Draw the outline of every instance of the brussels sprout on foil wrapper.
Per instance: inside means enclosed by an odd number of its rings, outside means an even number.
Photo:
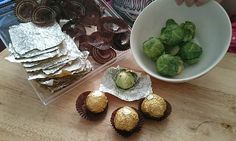
[[[165,49],[163,44],[162,43],[158,38],[152,37],[150,38],[146,41],[143,44],[143,50],[146,56],[153,60],[154,61],[156,61],[158,58],[159,57],[163,54]]]
[[[114,80],[117,86],[118,87],[125,90],[132,88],[137,82],[137,74],[135,74],[135,73],[128,70],[124,70],[126,69],[122,70],[116,75],[115,80]]]
[[[146,97],[147,96],[151,93],[152,93],[151,80],[149,76],[145,74],[131,70],[119,66],[117,67],[112,67],[107,70],[104,75],[101,82],[99,90],[103,92],[105,92],[115,96],[123,100],[128,101],[132,101],[139,100]]]
[[[156,69],[158,73],[164,76],[172,77],[177,75],[181,73],[183,71],[184,67],[183,62],[179,57],[170,55],[169,54],[165,54],[165,55],[160,56],[157,61],[156,64]]]

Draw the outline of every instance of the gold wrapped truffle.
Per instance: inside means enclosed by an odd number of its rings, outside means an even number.
[[[137,125],[139,121],[139,116],[137,112],[132,108],[127,106],[124,107],[119,109],[116,113],[114,119],[114,125],[116,129],[129,132],[130,131],[134,129]]]
[[[151,117],[155,118],[159,118],[163,117],[167,108],[166,100],[161,97],[155,94],[151,94],[145,98],[141,104],[141,111],[145,114]]]
[[[106,96],[103,92],[97,91],[92,91],[87,97],[85,103],[87,109],[93,113],[100,113],[104,111],[108,104],[108,100]]]

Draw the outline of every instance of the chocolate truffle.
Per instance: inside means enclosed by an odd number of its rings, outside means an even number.
[[[159,118],[163,117],[167,108],[167,104],[165,100],[161,97],[155,94],[151,94],[145,98],[141,104],[141,110],[144,114],[154,118]]]
[[[139,116],[137,112],[132,108],[127,106],[124,107],[119,109],[116,113],[114,119],[114,125],[116,129],[129,132],[130,131],[134,129],[137,125],[139,121]]]
[[[126,70],[122,70],[116,75],[115,80],[115,82],[117,86],[118,87],[125,90],[132,88],[136,83],[136,81],[137,75],[134,73],[130,71]]]
[[[90,112],[95,113],[100,113],[104,111],[108,104],[108,100],[104,93],[99,91],[92,91],[87,97],[85,103],[86,107]]]

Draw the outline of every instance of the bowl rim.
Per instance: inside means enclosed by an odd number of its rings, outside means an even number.
[[[131,51],[137,64],[146,72],[153,77],[160,80],[168,82],[177,83],[186,82],[200,77],[206,74],[210,71],[223,59],[226,54],[231,42],[232,32],[232,28],[230,28],[230,37],[227,42],[227,45],[222,52],[219,57],[215,60],[213,64],[211,64],[208,68],[201,72],[196,74],[189,77],[183,78],[174,78],[176,79],[166,77],[156,74],[155,74],[150,71],[145,67],[143,66],[141,61],[139,61],[138,57],[134,52],[133,42],[134,38],[133,35],[134,30],[133,30],[139,20],[139,19],[143,13],[147,11],[149,8],[150,7],[160,1],[158,0],[151,2],[147,7],[146,6],[136,19],[133,25],[133,27],[131,31],[130,40]],[[225,17],[226,17],[228,25],[231,27],[232,27],[230,19],[226,11],[225,10],[218,2],[214,1],[209,1],[209,3],[216,4],[221,11],[223,12]]]

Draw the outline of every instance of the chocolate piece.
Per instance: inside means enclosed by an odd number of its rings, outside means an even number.
[[[130,47],[130,33],[128,30],[128,32],[117,34],[114,35],[113,42],[114,46],[113,44],[113,49],[120,51],[124,51],[129,49]]]
[[[54,24],[56,19],[54,18],[56,18],[56,14],[54,10],[47,6],[38,6],[38,7],[34,9],[32,16],[32,22],[37,25],[40,26],[50,26]]]
[[[17,2],[16,6],[16,10],[15,10],[17,18],[21,21],[24,22],[28,22],[32,20],[32,14],[35,8],[38,4],[35,0],[24,0]]]
[[[103,17],[99,19],[98,26],[98,31],[103,31],[115,33],[121,33],[128,32],[129,30],[127,23],[123,22],[125,21],[121,19],[108,16],[109,17]]]
[[[88,43],[93,46],[100,50],[106,50],[112,47],[112,44],[113,34],[108,32],[96,32],[92,33],[89,37],[88,35]]]
[[[139,108],[145,116],[145,117],[159,121],[163,120],[169,116],[171,112],[171,105],[166,100],[159,96],[155,94],[150,94],[150,95],[146,97],[146,98],[142,100],[139,106]]]
[[[100,50],[96,48],[92,48],[91,54],[93,58],[97,63],[104,64],[109,61],[116,57],[116,52],[112,49],[111,48],[107,50]]]
[[[102,112],[96,113],[92,112],[87,108],[86,103],[87,96],[92,92],[90,91],[86,91],[88,92],[85,92],[81,94],[80,95],[77,99],[76,102],[76,108],[81,117],[85,119],[92,120],[100,120],[98,119],[104,118],[104,117],[106,113],[108,108],[108,103],[105,108]]]
[[[92,91],[87,97],[85,102],[86,106],[86,107],[90,112],[95,113],[100,113],[104,111],[107,106],[108,102],[108,100],[104,93],[99,91]]]
[[[132,107],[124,106],[126,107],[121,107],[117,109],[112,113],[111,120],[110,120],[113,127],[116,131],[116,132],[122,136],[127,137],[131,136],[133,133],[138,132],[141,130],[144,120],[141,113],[139,111]]]

